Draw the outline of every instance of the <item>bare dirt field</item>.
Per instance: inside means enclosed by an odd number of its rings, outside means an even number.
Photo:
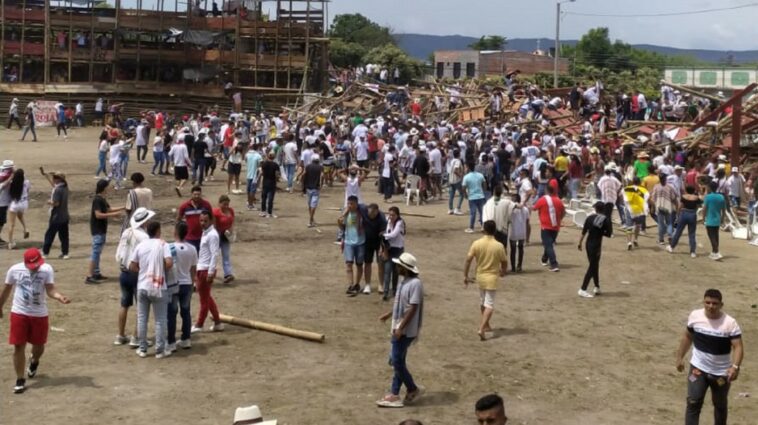
[[[233,246],[236,281],[231,285],[216,284],[213,291],[222,313],[325,333],[327,342],[320,344],[230,326],[222,333],[193,335],[193,348],[166,360],[140,359],[126,346],[113,346],[119,305],[118,270],[114,257],[118,221],[111,221],[102,272],[112,279],[96,287],[84,284],[91,244],[88,222],[97,158],[97,130],[73,130],[70,140],[56,139],[53,129],[39,129],[40,143],[17,142],[18,132],[0,131],[0,159],[12,158],[31,178],[33,195],[28,216],[32,236],[14,251],[0,251],[0,271],[22,260],[22,249],[40,245],[47,223],[46,201],[51,190],[36,168],[65,171],[69,177],[72,245],[70,261],[58,260],[59,244],[55,244],[48,261],[54,266],[59,290],[74,300],[69,306],[50,302],[51,335],[38,374],[24,395],[12,395],[13,375],[7,316],[0,323],[0,424],[231,424],[235,407],[258,403],[266,416],[286,425],[368,424],[389,425],[411,417],[429,424],[474,424],[473,405],[480,395],[494,391],[504,395],[511,424],[671,424],[683,422],[687,377],[674,369],[674,353],[690,310],[698,308],[705,288],[718,287],[725,293],[725,311],[734,316],[743,328],[746,356],[739,380],[733,384],[729,399],[731,424],[758,424],[757,334],[758,292],[756,249],[722,234],[724,261],[710,262],[704,229],[699,227],[699,257],[692,260],[683,248],[671,256],[656,245],[654,237],[641,238],[640,249],[627,253],[623,237],[606,240],[601,267],[604,296],[587,300],[575,295],[586,267],[586,255],[575,248],[580,233],[571,225],[561,232],[557,249],[561,273],[551,274],[539,265],[538,235],[526,250],[524,274],[508,275],[500,286],[493,323],[495,338],[481,343],[476,334],[479,319],[478,290],[462,286],[462,265],[470,243],[478,236],[464,233],[468,217],[446,216],[447,205],[439,202],[409,210],[436,216],[432,219],[408,217],[407,250],[417,256],[426,293],[424,325],[419,343],[408,351],[409,368],[428,393],[411,408],[381,411],[373,403],[389,387],[392,371],[388,364],[389,328],[376,319],[391,307],[376,294],[346,298],[343,259],[334,241],[337,213],[326,209],[342,205],[342,186],[325,190],[317,217],[321,232],[307,228],[307,205],[301,196],[279,191],[274,205],[279,219],[263,219],[245,210],[243,196],[233,196],[240,241]],[[128,170],[144,172],[154,193],[161,220],[168,224],[179,201],[168,179],[149,176],[149,164],[137,164],[134,152]],[[206,197],[214,203],[224,190],[226,174],[217,170],[217,180],[206,185]],[[370,179],[363,193],[371,201],[379,200]],[[112,206],[124,202],[125,191],[110,195]],[[703,424],[712,421],[709,400],[703,412]],[[135,311],[131,310],[127,329],[132,329]],[[200,304],[193,298],[193,316]]]

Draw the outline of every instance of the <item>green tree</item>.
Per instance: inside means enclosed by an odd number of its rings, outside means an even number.
[[[507,44],[507,39],[504,37],[496,35],[490,35],[488,36],[482,36],[477,42],[471,43],[468,47],[474,50],[480,51],[485,50],[503,50]]]
[[[380,64],[387,67],[391,73],[397,67],[400,72],[400,77],[401,81],[406,82],[421,75],[423,70],[423,64],[419,61],[411,57],[394,44],[389,43],[382,46],[376,47],[370,50],[363,58],[364,63]]]
[[[608,62],[614,56],[613,47],[610,40],[608,28],[596,28],[590,30],[587,34],[583,35],[576,46],[576,57],[579,62],[585,65],[594,66],[598,68],[607,68]]]
[[[329,52],[330,60],[333,65],[338,67],[345,68],[355,67],[361,64],[363,56],[367,53],[367,49],[363,46],[357,43],[349,42],[345,42],[339,39],[335,39],[330,41]]]
[[[396,43],[389,29],[381,26],[360,14],[342,14],[336,16],[328,32],[331,39],[329,56],[332,64],[339,67],[353,67],[361,65],[364,57],[373,48],[386,45],[395,45]]]

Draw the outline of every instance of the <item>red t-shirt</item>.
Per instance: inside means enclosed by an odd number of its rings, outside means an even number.
[[[178,212],[179,216],[182,217],[187,224],[188,228],[188,232],[186,238],[188,240],[200,240],[203,232],[200,222],[200,215],[203,210],[211,212],[213,211],[211,204],[205,200],[200,201],[197,206],[193,205],[191,200],[188,200],[180,205]]]
[[[369,152],[375,152],[378,150],[377,137],[369,132],[368,138],[368,142],[369,148],[368,147]]]
[[[421,113],[422,108],[420,104],[415,102],[411,104],[411,110],[413,115],[420,115]]]
[[[158,113],[155,118],[155,126],[156,130],[160,130],[163,128],[164,124],[164,118],[162,113]]]
[[[537,200],[534,204],[533,209],[538,211],[541,229],[546,230],[560,230],[560,225],[561,219],[565,213],[565,208],[562,202],[558,197],[554,196],[551,197],[555,212],[556,225],[553,226],[550,214],[550,209],[546,200],[547,194]]]
[[[229,207],[229,215],[225,215],[220,208],[213,208],[213,214],[215,222],[215,227],[218,233],[222,234],[233,226],[235,214],[233,209]]]

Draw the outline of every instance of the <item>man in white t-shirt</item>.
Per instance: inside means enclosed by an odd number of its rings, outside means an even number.
[[[198,255],[195,247],[185,241],[189,226],[184,222],[178,222],[175,227],[174,237],[176,242],[169,244],[169,250],[172,256],[174,264],[169,274],[168,287],[171,298],[168,305],[168,343],[167,350],[172,352],[176,350],[176,336],[177,312],[182,316],[181,337],[178,346],[184,349],[191,349],[191,332],[192,320],[190,306],[195,278]]]
[[[297,164],[298,160],[297,153],[297,144],[293,137],[283,146],[284,156],[284,162],[285,172],[287,180],[287,191],[292,193]]]
[[[391,199],[394,192],[394,185],[393,168],[395,165],[395,152],[396,150],[394,146],[390,146],[385,153],[380,183],[383,191],[385,202],[391,202]]]
[[[17,379],[14,388],[14,393],[24,393],[26,380],[24,373],[26,350],[27,343],[32,345],[32,354],[29,365],[26,371],[28,378],[32,378],[36,375],[40,359],[44,351],[49,329],[47,304],[45,294],[63,304],[67,304],[71,301],[55,289],[53,268],[45,262],[41,252],[36,248],[30,248],[24,252],[24,262],[15,264],[8,270],[3,290],[0,294],[0,318],[3,317],[2,309],[15,286],[14,296],[11,309],[9,343],[14,346],[14,365]]]
[[[192,164],[187,147],[182,141],[176,141],[178,142],[172,145],[169,156],[174,166],[174,170],[175,180],[178,182],[175,191],[180,198],[182,197],[181,190],[189,178],[189,168]]]
[[[358,136],[354,144],[355,150],[355,156],[357,163],[360,168],[368,168],[369,164],[368,162],[369,156],[369,146],[365,136]]]
[[[461,183],[464,173],[463,163],[460,158],[461,154],[460,150],[454,149],[452,158],[448,164],[449,199],[448,202],[449,206],[448,215],[463,215],[461,208],[463,202],[464,196]],[[456,192],[458,192],[460,196],[458,203],[457,208],[453,209]]]
[[[166,349],[167,312],[169,299],[166,281],[166,272],[173,267],[173,258],[167,245],[161,238],[161,226],[159,221],[152,221],[147,223],[146,230],[150,239],[141,242],[134,250],[131,256],[129,269],[133,272],[138,273],[137,287],[138,329],[138,338],[140,346],[136,351],[136,355],[143,358],[147,357],[147,333],[149,310],[152,305],[155,323],[155,346],[156,358],[160,359],[170,356],[171,352]]]

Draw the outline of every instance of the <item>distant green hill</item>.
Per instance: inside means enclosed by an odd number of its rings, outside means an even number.
[[[467,49],[469,44],[475,42],[478,38],[457,35],[443,36],[416,34],[395,34],[396,38],[400,47],[410,55],[421,60],[425,60],[436,50],[454,50]],[[669,55],[688,55],[707,62],[717,63],[728,60],[731,54],[734,64],[758,62],[758,50],[742,51],[728,51],[693,49],[681,49],[672,47],[643,44],[637,44],[632,47]],[[538,39],[532,38],[530,39],[508,39],[507,49],[521,51],[532,51],[536,49],[539,43],[541,49],[547,51],[554,46],[554,40],[544,38]],[[578,40],[566,40],[561,43],[572,45]]]

